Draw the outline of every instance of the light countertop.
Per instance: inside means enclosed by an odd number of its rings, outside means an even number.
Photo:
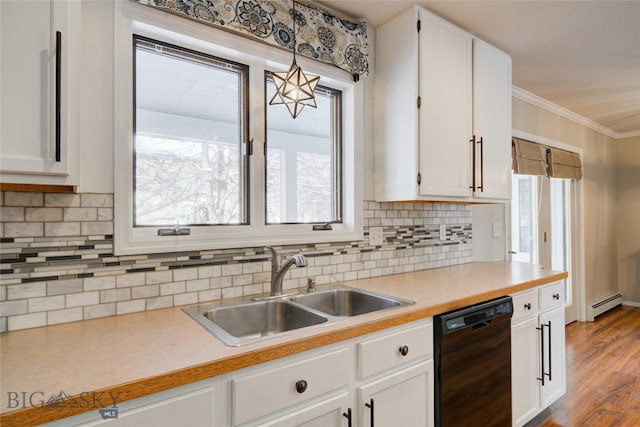
[[[219,375],[239,369],[391,327],[566,278],[568,273],[542,269],[538,266],[521,263],[488,262],[468,264],[409,273],[345,282],[346,285],[414,301],[414,304],[391,310],[357,316],[341,322],[294,332],[285,336],[238,347],[226,346],[177,307],[11,332],[0,335],[0,368],[2,400],[0,411],[0,426],[31,425],[74,415],[92,409],[79,407],[49,407],[37,403],[63,391],[72,400],[89,391],[119,393],[119,401],[124,401]],[[16,408],[9,407],[7,392],[34,394],[36,405]]]

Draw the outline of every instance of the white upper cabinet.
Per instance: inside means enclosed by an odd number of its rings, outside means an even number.
[[[376,90],[375,95],[376,117],[375,130],[376,200],[383,201],[419,200],[470,201],[477,199],[500,200],[510,198],[511,118],[511,64],[510,57],[450,23],[419,7],[413,7],[378,29],[376,65]]]
[[[419,195],[428,197],[438,196],[468,197],[471,195],[471,156],[472,110],[472,36],[443,20],[423,10],[419,10],[420,27],[419,36],[419,118],[419,157],[421,180]]]
[[[511,199],[511,141],[512,103],[511,60],[510,56],[479,39],[473,39],[473,131],[476,143],[475,184],[474,196],[478,198],[499,199]]]
[[[80,15],[81,1],[25,1],[3,0],[0,4],[0,42],[1,46],[0,75],[1,84],[0,89],[0,143],[2,147],[0,158],[0,167],[3,182],[15,182],[45,184],[72,184],[75,177],[71,177],[78,158],[73,142],[77,139],[71,122],[77,105],[76,99],[78,90],[77,67],[80,51]]]

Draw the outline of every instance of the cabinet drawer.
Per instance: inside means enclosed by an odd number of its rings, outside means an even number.
[[[345,348],[298,362],[283,364],[267,370],[232,380],[232,394],[233,424],[237,425],[298,403],[302,402],[347,385],[349,381],[349,350]],[[296,384],[301,381],[306,381],[306,389],[298,392]]]
[[[539,289],[540,310],[542,311],[559,306],[561,306],[564,302],[564,282],[560,281],[552,284]]]
[[[532,290],[521,293],[512,296],[514,309],[512,319],[512,323],[537,313],[539,308],[538,290]]]
[[[428,324],[424,324],[377,338],[362,342],[357,346],[358,350],[358,366],[359,376],[361,379],[369,376],[424,357],[432,354],[433,348],[433,326],[431,320]]]

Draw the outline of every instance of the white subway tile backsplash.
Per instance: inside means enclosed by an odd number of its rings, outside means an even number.
[[[98,221],[94,222],[81,222],[81,235],[102,235],[113,234],[113,223],[110,221]]]
[[[92,291],[88,292],[83,292],[79,293],[69,294],[65,296],[66,300],[66,307],[78,307],[94,305],[99,304],[100,295],[99,291]]]
[[[191,304],[194,304],[198,302],[198,292],[192,292],[190,293],[185,293],[175,294],[173,297],[173,306],[179,306]]]
[[[31,206],[44,206],[44,193],[34,192],[12,192],[8,191],[4,193],[4,206],[20,206],[24,207]]]
[[[46,282],[37,282],[33,283],[25,283],[14,285],[7,285],[7,296],[8,300],[13,300],[33,298],[41,297],[46,296]]]
[[[3,237],[8,238],[16,238],[28,236],[30,237],[35,236],[35,237],[44,236],[44,223],[38,223],[16,222],[14,223],[8,222],[3,224]]]
[[[92,318],[263,293],[270,290],[271,262],[269,252],[262,247],[241,249],[215,250],[124,256],[113,256],[113,198],[111,194],[58,195],[54,193],[9,194],[0,192],[5,204],[0,212],[3,216],[0,230],[2,239],[1,254],[0,299],[11,302],[0,315],[0,323],[6,330]],[[307,278],[314,278],[318,285],[470,262],[472,253],[471,210],[469,206],[448,204],[394,203],[364,202],[364,239],[360,241],[281,247],[278,252],[287,256],[299,251],[307,255],[309,265],[305,268],[291,268],[285,277],[283,288],[288,290],[305,287]],[[384,244],[374,247],[368,245],[368,227],[383,227]],[[447,244],[439,240],[439,226],[447,225]],[[25,317],[8,322],[13,317],[42,313],[47,313],[48,317]]]
[[[169,295],[165,296],[152,298],[147,298],[146,303],[147,310],[151,310],[172,307],[173,305],[173,296]]]
[[[131,296],[133,299],[144,298],[156,297],[160,295],[160,285],[147,285],[145,286],[140,286],[131,288]]]
[[[78,194],[47,193],[45,195],[45,206],[50,207],[76,207],[80,206],[80,195]]]
[[[81,234],[81,222],[49,222],[44,224],[45,236],[76,236]]]
[[[8,301],[4,301],[0,302],[0,316],[4,317],[25,314],[28,312],[28,302],[27,298],[22,300]]]
[[[143,298],[138,300],[134,300],[118,302],[116,305],[116,314],[127,314],[137,312],[145,311],[146,307],[146,302]]]
[[[65,323],[83,320],[83,307],[76,307],[72,308],[50,311],[47,314],[47,324],[50,325]]]
[[[8,317],[8,325],[7,330],[10,331],[46,326],[47,322],[47,312],[40,312],[38,313],[27,314],[12,316]]]
[[[90,291],[112,289],[116,287],[116,276],[102,276],[98,277],[84,278],[84,291]]]
[[[197,280],[191,280],[186,282],[186,291],[189,292],[208,290],[210,285],[209,279],[201,279]]]
[[[101,304],[105,303],[109,303],[127,300],[131,298],[131,288],[123,288],[119,289],[104,290],[100,291],[100,302]]]
[[[113,207],[113,194],[96,194],[86,193],[81,195],[81,207]]]
[[[173,278],[172,271],[160,271],[156,272],[146,272],[146,284],[156,284],[172,282]]]
[[[93,208],[63,208],[64,221],[97,221],[98,216],[97,213],[97,209]]]
[[[6,222],[25,222],[25,207],[0,207],[0,219],[3,223]]]
[[[116,315],[116,303],[108,303],[106,304],[101,304],[90,306],[85,306],[83,315],[85,320],[110,316]]]
[[[57,310],[65,308],[65,298],[62,294],[57,296],[44,297],[36,298],[30,298],[28,301],[28,311],[32,313],[35,312]]]
[[[146,284],[146,274],[142,272],[140,273],[133,273],[118,275],[116,278],[116,287],[120,288],[121,287],[127,287],[142,286]]]
[[[178,282],[166,283],[160,284],[160,296],[179,294],[180,293],[184,293],[186,289],[186,285],[184,281]]]

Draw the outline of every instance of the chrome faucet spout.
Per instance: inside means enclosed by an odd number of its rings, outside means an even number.
[[[294,255],[283,262],[281,256],[277,253],[275,249],[271,247],[266,247],[271,251],[272,255],[271,294],[269,295],[274,296],[282,295],[283,279],[287,271],[294,265],[297,267],[306,267],[308,263],[304,255],[300,254]]]

